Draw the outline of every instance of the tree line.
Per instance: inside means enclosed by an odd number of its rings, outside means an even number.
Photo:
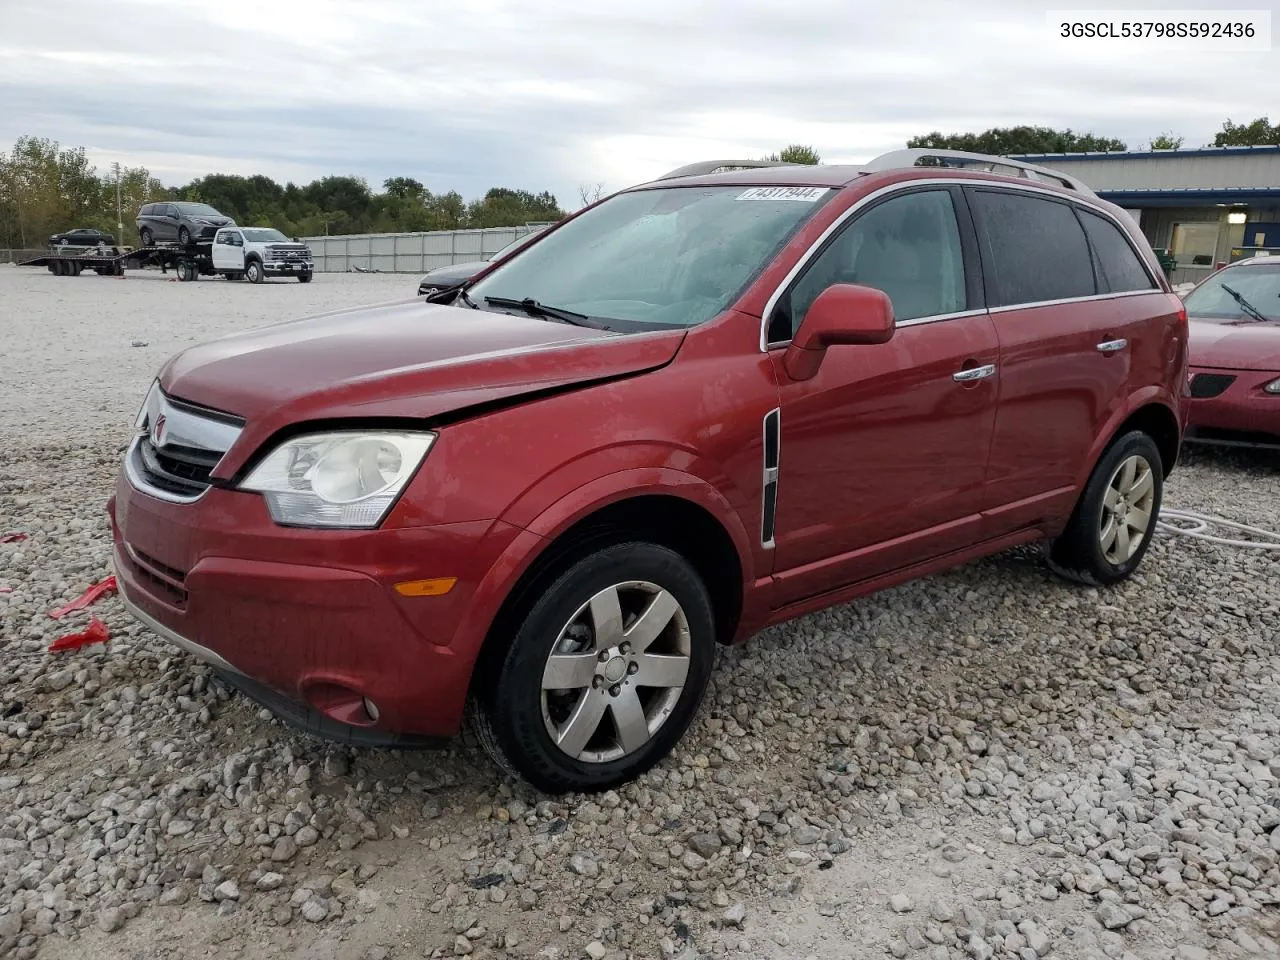
[[[387,179],[377,192],[362,177],[329,175],[304,185],[279,183],[270,177],[211,174],[177,187],[165,186],[143,166],[100,171],[90,164],[82,147],[65,148],[48,138],[20,137],[10,152],[0,152],[0,248],[39,248],[52,233],[83,226],[117,234],[117,179],[119,188],[119,216],[125,231],[118,243],[136,242],[135,217],[143,203],[165,200],[206,202],[242,224],[273,226],[289,235],[312,236],[327,234],[403,232],[508,226],[561,219],[565,214],[553,193],[496,187],[469,203],[458,192],[432,193],[421,181],[404,176]]]
[[[494,187],[478,199],[467,201],[456,191],[435,193],[417,179],[401,175],[384,180],[380,192],[356,176],[327,176],[304,185],[278,183],[270,177],[211,174],[177,187],[166,187],[144,167],[128,167],[99,173],[88,161],[83,147],[64,148],[48,138],[20,137],[10,152],[0,152],[0,248],[41,248],[51,234],[75,227],[92,227],[115,234],[117,221],[117,183],[124,234],[118,242],[133,241],[135,212],[145,203],[164,199],[207,202],[242,224],[271,225],[290,235],[404,232],[507,226],[561,219],[565,214],[553,193]],[[962,150],[996,155],[1128,150],[1123,140],[1043,127],[1025,125],[968,133],[931,132],[908,140],[907,147]],[[1263,117],[1247,123],[1225,121],[1212,146],[1280,144],[1280,126]],[[767,159],[813,164],[821,159],[811,146],[792,144]],[[1142,145],[1151,149],[1181,149],[1185,138],[1167,132]],[[604,184],[579,188],[579,199],[585,204],[602,196]]]

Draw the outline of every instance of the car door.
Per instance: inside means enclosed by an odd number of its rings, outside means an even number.
[[[978,537],[987,461],[997,399],[997,341],[983,305],[975,238],[959,189],[935,186],[897,191],[862,208],[837,232],[777,301],[768,336],[780,386],[779,433],[774,541],[775,603],[781,606],[967,546]],[[833,283],[855,283],[882,289],[894,304],[895,335],[883,345],[831,347],[813,379],[792,381],[785,372],[782,348],[818,294]]]
[[[237,231],[229,230],[219,230],[215,236],[212,246],[212,257],[215,270],[238,270],[243,268],[242,248],[235,245]]]
[[[1126,345],[1132,329],[1124,307],[1100,292],[1089,244],[1075,203],[1055,194],[983,187],[967,188],[983,260],[987,302],[1000,347],[1001,394],[992,442],[985,508],[988,535],[995,536],[1024,527],[1051,523],[1073,510],[1080,475],[1095,441],[1117,406],[1125,402],[1130,365]]]
[[[175,204],[170,204],[158,206],[155,228],[153,232],[154,238],[169,241],[176,240],[178,235],[178,210]]]

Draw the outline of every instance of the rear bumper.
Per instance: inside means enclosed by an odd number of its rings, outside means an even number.
[[[1233,379],[1221,392],[1211,397],[1192,397],[1188,404],[1188,426],[1186,437],[1187,441],[1280,445],[1280,395],[1266,393],[1262,387],[1280,376],[1280,371],[1247,371],[1193,366],[1190,371],[1191,380],[1202,375]]]
[[[418,745],[423,738],[448,737],[458,730],[479,642],[458,628],[466,617],[489,619],[473,603],[478,583],[519,531],[508,525],[484,521],[430,527],[352,531],[299,530],[275,526],[258,496],[211,487],[194,503],[163,502],[134,488],[122,471],[110,508],[116,578],[125,605],[140,621],[168,641],[218,669],[233,684],[286,719],[316,734],[353,743]],[[457,577],[454,587],[444,596],[403,597],[393,587],[399,581],[444,576]]]

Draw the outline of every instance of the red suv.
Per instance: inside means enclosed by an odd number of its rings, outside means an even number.
[[[1051,565],[1076,580],[1110,585],[1131,575],[1149,546],[1163,486],[1180,448],[1186,375],[1187,318],[1132,219],[1069,177],[1002,158],[901,150],[862,167],[701,164],[612,196],[570,217],[471,281],[448,306],[412,300],[268,326],[194,347],[167,361],[144,402],[111,505],[115,566],[125,603],[147,627],[215,666],[236,687],[313,733],[356,744],[411,745],[455,734],[468,704],[481,739],[501,766],[550,791],[605,788],[635,776],[668,753],[692,721],[707,685],[717,643],[736,643],[764,627],[1015,545],[1047,540]]]

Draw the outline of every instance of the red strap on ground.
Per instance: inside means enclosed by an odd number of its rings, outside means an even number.
[[[49,612],[49,617],[59,619],[71,612],[86,608],[104,595],[117,591],[116,577],[111,575],[90,587],[78,598],[61,607]]]
[[[108,642],[110,635],[108,629],[100,619],[93,618],[86,629],[80,632],[65,635],[52,642],[48,648],[50,652],[56,652],[75,649],[94,644]]]
[[[28,539],[28,534],[21,532],[13,532],[0,535],[0,543],[7,543],[20,542]]]
[[[0,594],[6,594],[12,592],[12,587],[5,585],[0,587]]]

